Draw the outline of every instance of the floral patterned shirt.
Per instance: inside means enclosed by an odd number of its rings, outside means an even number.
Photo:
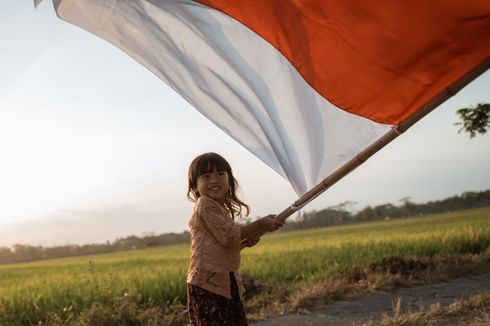
[[[208,197],[201,196],[196,203],[189,224],[191,236],[191,248],[190,263],[187,280],[188,283],[197,286],[214,293],[231,299],[230,277],[228,272],[234,272],[241,297],[244,291],[241,277],[239,271],[241,243],[241,234],[240,227],[233,220],[227,210],[214,200]]]

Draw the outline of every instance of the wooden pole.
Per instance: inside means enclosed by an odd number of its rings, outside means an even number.
[[[414,124],[425,116],[445,101],[456,94],[460,90],[480,75],[490,68],[490,56],[481,63],[447,88],[437,96],[423,106],[418,112],[414,114],[406,120],[395,126],[388,132],[334,172],[298,199],[290,206],[277,215],[276,218],[285,221],[291,215],[303,207],[338,181],[363,163],[373,155],[404,132]]]

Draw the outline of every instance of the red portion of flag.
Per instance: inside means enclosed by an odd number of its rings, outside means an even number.
[[[377,122],[395,125],[409,117],[469,71],[490,56],[490,0],[458,0],[436,1],[419,0],[407,1],[383,0],[358,0],[354,1],[338,0],[321,1],[315,0],[246,0],[234,1],[212,0],[198,0],[203,4],[223,12],[244,24],[277,48],[294,66],[308,83],[321,95],[337,106],[351,113],[365,117]]]

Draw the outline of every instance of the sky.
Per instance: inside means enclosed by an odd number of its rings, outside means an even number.
[[[122,52],[106,42],[57,18],[50,1],[44,1],[36,11],[31,1],[1,0],[0,8],[0,247],[18,243],[45,245],[99,243],[130,235],[185,231],[193,204],[186,199],[187,169],[193,157],[208,151],[218,152],[229,161],[240,184],[244,199],[252,208],[252,217],[280,212],[296,200],[297,196],[290,185],[280,176],[206,119],[166,85]],[[490,101],[490,72],[486,72],[312,202],[303,211],[318,210],[347,201],[356,201],[353,210],[385,203],[400,204],[400,199],[406,197],[417,203],[440,199],[467,191],[490,190],[490,134],[470,139],[466,133],[458,134],[456,109]]]

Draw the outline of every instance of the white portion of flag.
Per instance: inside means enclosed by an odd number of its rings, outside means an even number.
[[[391,126],[380,124],[346,112],[331,104],[308,85],[286,58],[271,45],[248,28],[225,14],[192,1],[146,0],[121,1],[115,0],[54,0],[55,6],[60,17],[93,33],[117,46],[146,67],[169,85],[210,120],[289,181],[298,194],[304,193],[389,130]]]

